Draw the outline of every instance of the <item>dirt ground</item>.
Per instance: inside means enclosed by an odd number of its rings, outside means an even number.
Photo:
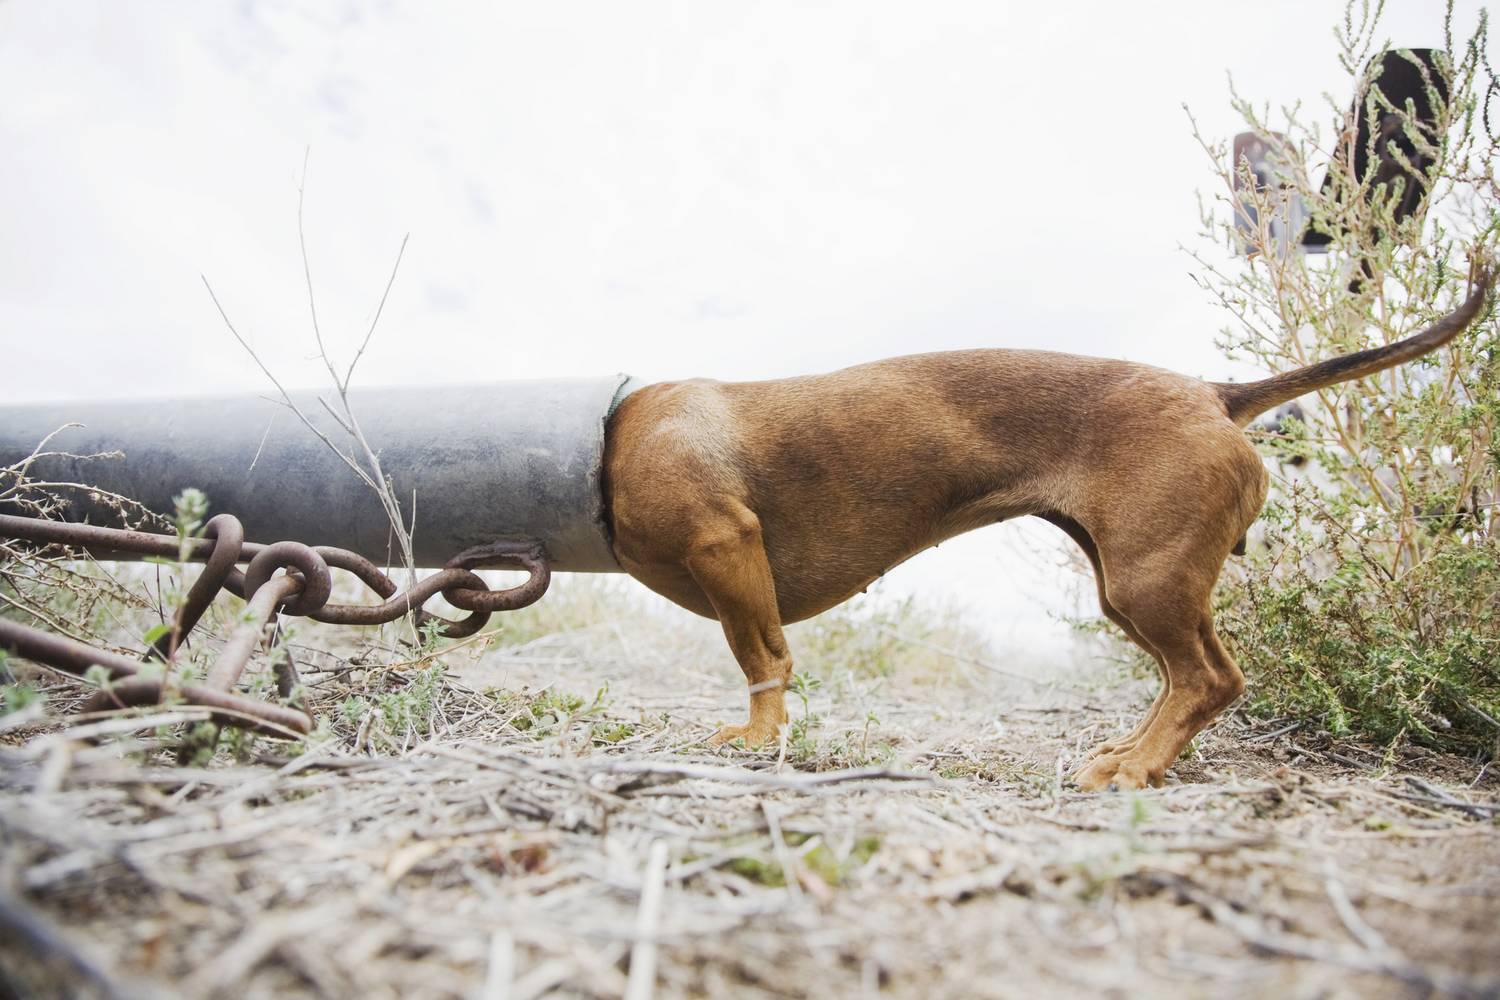
[[[625,618],[486,649],[475,643],[444,656],[448,672],[348,653],[304,635],[297,660],[316,708],[334,721],[300,756],[265,741],[197,767],[176,767],[165,747],[194,710],[152,709],[147,717],[60,721],[68,699],[55,687],[47,712],[29,708],[0,720],[0,966],[14,996],[527,998],[541,996],[1261,997],[1500,996],[1500,769],[1410,749],[1389,754],[1269,720],[1224,717],[1177,766],[1165,790],[1084,796],[1065,781],[1091,745],[1128,727],[1150,699],[1150,685],[1089,667],[1028,681],[1028,665],[946,652],[927,639],[909,644],[928,666],[885,674],[828,666],[791,701],[798,724],[780,752],[709,750],[705,737],[743,712],[743,684],[712,623]]]

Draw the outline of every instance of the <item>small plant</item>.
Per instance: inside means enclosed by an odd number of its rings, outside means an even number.
[[[201,536],[209,508],[208,498],[201,490],[190,487],[173,497],[174,509],[174,527],[179,539],[179,562],[186,562],[191,551],[191,542]]]
[[[214,757],[221,735],[232,730],[223,730],[218,724],[211,722],[200,722],[191,726],[182,734],[178,743],[178,762],[187,766],[202,767],[207,765]],[[158,739],[171,740],[171,727],[158,727]]]
[[[435,619],[431,619],[424,622],[416,628],[418,657],[425,658],[433,655],[440,649],[443,639],[443,623]]]
[[[805,868],[831,887],[836,887],[846,881],[850,874],[865,863],[879,848],[879,837],[864,837],[857,840],[849,852],[841,857],[822,837],[799,855],[799,861]]]
[[[491,691],[501,712],[509,714],[508,724],[516,730],[527,733],[539,739],[561,733],[573,722],[601,711],[607,703],[608,686],[598,689],[591,702],[571,693],[544,690],[536,693]],[[623,739],[627,732],[618,737]]]
[[[252,758],[256,750],[257,736],[253,731],[237,727],[225,727],[219,737],[219,746],[225,749],[237,761],[243,762]]]
[[[344,723],[351,726],[358,725],[369,710],[369,704],[362,698],[351,694],[338,705],[339,715]]]
[[[101,665],[95,664],[88,667],[83,676],[84,682],[94,687],[108,691],[112,685],[112,679],[108,670]]]
[[[825,835],[799,831],[785,831],[784,842],[793,851],[791,863],[804,877],[809,874],[815,876],[832,888],[843,884],[853,872],[868,862],[881,847],[881,839],[873,834],[844,839],[836,848]],[[786,870],[768,849],[763,853],[748,853],[731,858],[723,864],[724,868],[756,884],[777,889],[786,885]]]
[[[822,680],[806,673],[795,673],[787,688],[801,703],[802,717],[791,722],[786,731],[786,745],[789,759],[798,764],[809,764],[821,755],[821,748],[813,733],[822,720],[821,715],[812,712],[810,700],[812,693],[822,687]]]
[[[798,673],[792,679],[789,685],[789,691],[800,700],[802,706],[804,721],[811,717],[810,700],[810,694],[822,687],[822,680],[804,673]]]
[[[45,701],[45,697],[32,682],[12,682],[0,685],[0,715],[8,715],[26,708],[36,703]]]
[[[1074,891],[1079,898],[1086,901],[1105,895],[1125,877],[1140,869],[1142,857],[1155,852],[1144,842],[1142,835],[1150,814],[1146,799],[1133,793],[1127,801],[1119,832],[1119,842],[1082,858],[1074,864]]]
[[[592,732],[592,740],[606,744],[617,744],[634,736],[636,731],[635,726],[629,723],[622,722],[595,727]]]
[[[774,860],[767,860],[754,856],[747,855],[733,858],[726,862],[724,868],[752,882],[768,887],[784,887],[786,883],[784,871]]]
[[[375,706],[386,732],[394,736],[403,736],[414,733],[424,735],[430,733],[434,724],[440,686],[443,678],[443,668],[440,662],[418,672],[413,680],[403,688],[376,696]]]

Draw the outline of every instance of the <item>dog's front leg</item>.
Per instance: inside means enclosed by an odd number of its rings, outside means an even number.
[[[693,546],[686,561],[689,572],[714,607],[729,645],[749,683],[750,700],[748,724],[721,728],[710,741],[716,745],[740,738],[750,747],[778,741],[780,728],[788,722],[784,693],[793,673],[791,656],[781,627],[773,577],[763,545],[758,518],[748,510],[741,510],[701,536]]]

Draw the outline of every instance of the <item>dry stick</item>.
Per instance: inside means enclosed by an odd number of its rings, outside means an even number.
[[[89,639],[74,632],[56,620],[39,610],[19,601],[0,591],[0,600],[25,613],[46,625],[49,630],[77,641],[87,643]],[[6,575],[7,582],[11,582],[8,575]]]
[[[648,1000],[653,995],[656,978],[657,938],[668,854],[666,841],[657,840],[652,843],[642,881],[642,887],[636,925],[636,939],[630,954],[629,977],[623,1000]]]
[[[384,474],[361,434],[355,435],[363,446],[374,470],[373,477],[350,455],[341,450],[292,400],[288,392],[233,324],[205,276],[200,276],[224,323],[234,337],[281,394],[280,404],[288,409],[374,493],[381,504],[394,534],[402,545],[404,565],[408,572],[408,583],[415,581],[415,562],[410,543],[410,535],[401,520],[399,508],[391,494],[390,484],[384,479]],[[353,431],[335,414],[329,411],[337,423],[352,434],[357,430],[357,424]],[[319,396],[319,401],[327,410],[327,404]]]
[[[55,793],[61,790],[72,765],[74,753],[73,743],[54,743],[44,758],[33,786],[33,793],[46,795]]]
[[[1407,784],[1423,794],[1422,800],[1441,805],[1464,812],[1477,818],[1484,819],[1500,814],[1500,806],[1472,803],[1461,800],[1442,789],[1418,777],[1408,775],[1405,780]],[[1402,798],[1417,798],[1399,793],[1392,793]]]
[[[1338,876],[1337,867],[1333,857],[1325,857],[1324,869],[1325,877],[1325,890],[1338,916],[1352,937],[1368,951],[1401,955],[1387,943],[1383,937],[1360,916]]]
[[[346,899],[310,907],[285,915],[263,917],[247,928],[245,932],[211,964],[202,967],[184,982],[188,995],[199,996],[229,991],[234,984],[243,982],[247,975],[283,942],[329,926],[336,926],[358,906],[354,901]]]
[[[0,828],[9,832],[7,839],[14,842],[10,834],[18,833],[42,843],[68,849],[68,853],[31,867],[19,880],[19,886],[29,889],[33,888],[32,874],[43,868],[62,861],[72,855],[86,854],[124,861],[117,845],[100,839],[93,830],[76,821],[67,822],[71,818],[67,812],[45,801],[39,803],[33,798],[26,809],[11,809],[0,813]],[[11,800],[16,801],[20,796],[12,795]]]
[[[999,891],[1003,889],[1006,881],[1015,870],[1016,864],[1014,860],[1007,860],[967,875],[958,876],[934,883],[923,893],[927,899],[957,901],[971,897],[983,892]]]
[[[277,414],[273,411],[267,425],[256,451],[246,472],[247,475],[253,471],[268,439],[271,431],[274,425],[275,418]]]
[[[47,753],[57,744],[84,740],[170,725],[207,721],[213,713],[208,709],[182,708],[159,712],[160,705],[139,706],[147,712],[131,714],[130,709],[111,713],[102,721],[81,725],[75,725],[41,736],[27,744],[22,751],[28,757],[37,758]]]
[[[574,971],[576,967],[572,960],[554,959],[541,964],[516,982],[513,989],[513,1000],[527,1000],[544,995],[567,979]]]
[[[492,934],[489,951],[489,962],[482,1000],[509,1000],[515,960],[514,947],[514,940],[510,933],[502,929],[498,929]]]
[[[1227,900],[1205,889],[1183,876],[1165,873],[1143,873],[1149,882],[1175,890],[1179,895],[1203,909],[1213,920],[1236,934],[1257,950],[1293,958],[1336,965],[1351,970],[1388,976],[1406,983],[1459,996],[1480,996],[1488,993],[1463,979],[1438,975],[1398,957],[1394,960],[1374,952],[1337,947],[1316,939],[1272,930],[1250,915],[1239,911]]]
[[[294,413],[309,431],[315,435],[328,447],[368,486],[373,489],[377,488],[365,470],[352,458],[339,449],[325,433],[310,421],[305,413],[292,402],[288,392],[233,324],[205,275],[200,276],[224,323],[237,341],[281,394],[280,403]]]
[[[101,453],[91,456],[77,456],[61,452],[47,452],[43,450],[53,438],[67,429],[84,427],[80,422],[67,422],[47,434],[26,458],[11,466],[6,467],[3,471],[13,474],[17,477],[17,485],[6,491],[6,495],[21,486],[31,465],[39,458],[53,456],[92,458],[93,457],[124,457],[120,452]]]
[[[88,985],[87,993],[111,1000],[132,1000],[142,995],[116,983],[105,969],[82,951],[50,921],[6,893],[0,891],[0,926],[6,938],[22,945],[31,956],[49,966],[49,972],[56,974],[62,966]],[[74,995],[74,989],[64,989],[64,984],[54,981],[50,984],[57,988],[59,995]]]
[[[346,371],[342,386],[346,392],[354,370],[366,349],[382,315],[384,307],[400,266],[409,238],[409,233],[404,236],[387,282],[365,337]]]
[[[1251,743],[1263,743],[1272,741],[1278,737],[1292,732],[1302,728],[1303,722],[1294,722],[1270,732],[1250,737],[1244,742]]]
[[[740,768],[646,760],[555,761],[512,754],[495,754],[507,760],[514,760],[539,769],[560,772],[579,770],[594,773],[670,776],[689,780],[696,779],[726,782],[775,789],[803,790],[850,782],[882,780],[937,784],[939,780],[930,775],[896,771],[875,767],[813,773],[771,774]]]
[[[782,871],[787,893],[795,903],[802,900],[802,892],[794,859],[791,856],[781,830],[780,825],[769,802],[762,798],[760,803],[779,866]]]
[[[370,327],[342,382],[327,353],[317,316],[314,291],[304,233],[303,208],[307,162],[310,151],[305,152],[302,178],[299,183],[298,222],[299,247],[302,260],[313,329],[320,356],[340,397],[343,413],[342,418],[319,396],[319,401],[346,433],[350,435],[361,448],[372,474],[373,486],[386,513],[401,550],[404,564],[410,578],[414,581],[415,563],[411,540],[412,528],[408,528],[401,517],[399,503],[383,472],[376,454],[367,441],[348,401],[348,389],[354,368],[373,335],[399,268],[409,236],[404,237],[391,273]]]
[[[376,494],[401,547],[404,563],[409,572],[414,572],[414,559],[410,542],[410,531],[401,518],[399,504],[391,490],[378,460],[353,415],[347,394],[354,367],[370,341],[396,276],[409,236],[404,238],[371,325],[344,379],[340,380],[325,349],[317,316],[309,263],[303,232],[303,184],[299,184],[298,229],[301,252],[315,337],[319,353],[339,394],[344,412],[343,417],[336,413],[319,396],[319,401],[342,429],[352,437],[360,447],[371,471],[367,472],[353,457],[339,449],[292,401],[288,392],[234,326],[205,276],[200,276],[226,326],[280,393],[282,402]],[[304,162],[304,182],[306,167],[306,156]]]
[[[44,722],[47,718],[47,707],[45,701],[37,700],[22,708],[4,715],[0,715],[0,734],[15,729],[26,727],[36,723]]]
[[[339,395],[343,413],[341,418],[320,396],[319,401],[346,433],[350,435],[360,447],[373,475],[374,486],[401,549],[404,563],[410,577],[414,580],[415,564],[411,541],[413,526],[409,529],[401,518],[399,504],[374,452],[363,433],[348,401],[348,390],[354,368],[372,337],[399,268],[409,236],[404,237],[391,273],[368,331],[343,380],[339,376],[326,350],[317,316],[314,290],[304,232],[303,209],[309,149],[305,151],[303,169],[298,190],[298,236],[313,330],[319,354]]]
[[[339,379],[328,356],[322,337],[317,315],[314,292],[314,285],[311,277],[309,257],[307,253],[303,222],[304,214],[305,184],[310,150],[310,146],[305,148],[302,173],[299,179],[297,219],[300,255],[302,260],[305,280],[314,335],[319,351],[319,357],[324,363],[335,386],[339,387]]]

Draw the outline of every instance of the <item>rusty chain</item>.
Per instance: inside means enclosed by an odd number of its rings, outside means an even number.
[[[246,610],[202,684],[178,685],[168,676],[143,675],[141,661],[0,618],[0,649],[81,676],[97,665],[108,673],[111,683],[86,701],[85,712],[169,701],[210,708],[215,722],[284,737],[304,736],[313,726],[306,712],[235,694],[233,689],[274,615],[281,613],[333,624],[377,625],[415,614],[419,627],[435,626],[443,638],[460,638],[476,634],[494,612],[519,609],[538,601],[550,584],[550,568],[540,544],[504,541],[464,550],[439,571],[403,590],[373,562],[349,550],[285,541],[266,544],[245,541],[241,522],[225,513],[209,519],[199,539],[0,514],[0,536],[42,547],[60,546],[106,558],[145,557],[183,558],[205,565],[172,617],[171,627],[153,642],[142,658],[169,663],[222,589],[246,600]],[[372,605],[329,604],[334,568],[352,573],[383,601]],[[498,567],[526,570],[528,579],[516,587],[492,592],[474,570]],[[422,610],[424,604],[439,593],[454,607],[470,613],[460,621],[450,621]],[[279,693],[289,696],[296,677],[289,660],[276,668]]]

